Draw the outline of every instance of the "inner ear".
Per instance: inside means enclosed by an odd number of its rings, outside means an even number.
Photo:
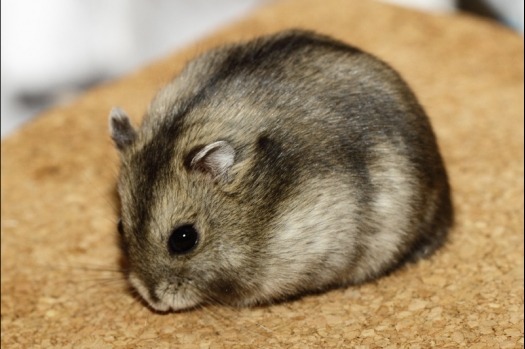
[[[218,141],[194,150],[188,155],[187,162],[190,169],[197,170],[207,174],[214,178],[215,178],[225,175],[229,168],[234,164],[235,156],[235,149],[226,141]]]

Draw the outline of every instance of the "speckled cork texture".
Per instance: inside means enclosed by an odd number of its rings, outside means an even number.
[[[362,0],[293,0],[273,4],[181,52],[112,83],[95,88],[70,105],[54,108],[2,142],[1,343],[3,348],[211,348],[523,348],[524,310],[524,190],[524,119],[523,38],[501,26],[465,15],[433,16]],[[430,259],[411,265],[377,281],[273,306],[238,310],[214,305],[183,313],[156,314],[133,295],[119,271],[122,257],[117,242],[118,199],[115,190],[118,157],[108,134],[108,113],[113,105],[124,107],[137,125],[156,91],[180,71],[184,63],[199,53],[219,44],[248,38],[292,27],[312,29],[351,43],[382,58],[398,70],[412,86],[432,120],[452,183],[457,220],[447,245]]]

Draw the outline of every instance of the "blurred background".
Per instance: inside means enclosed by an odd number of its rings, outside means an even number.
[[[100,82],[117,77],[178,49],[273,0],[32,0],[1,0],[1,134],[3,138],[29,119],[50,106],[70,101],[82,91]],[[466,11],[501,22],[523,34],[524,0],[379,0],[428,12],[446,13],[457,11]]]

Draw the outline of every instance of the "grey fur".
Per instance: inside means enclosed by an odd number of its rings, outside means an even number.
[[[129,145],[133,142],[136,136],[136,132],[133,128],[127,115],[120,107],[113,107],[110,113],[110,132],[112,137],[118,149],[123,149]]]
[[[443,244],[453,218],[447,175],[428,119],[410,89],[393,69],[372,56],[336,40],[306,31],[287,31],[248,42],[217,48],[190,62],[183,72],[159,93],[152,103],[140,129],[130,131],[123,113],[111,113],[112,135],[121,154],[122,162],[118,188],[120,194],[124,250],[130,262],[130,281],[154,309],[182,309],[208,302],[244,306],[272,302],[303,294],[367,281],[388,273],[406,262],[426,257]],[[190,252],[182,254],[171,254],[167,243],[173,230],[185,224],[192,224],[199,233],[198,243]],[[222,149],[224,158],[212,155],[216,143]]]

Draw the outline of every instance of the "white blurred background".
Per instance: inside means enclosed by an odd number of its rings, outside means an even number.
[[[68,101],[85,89],[99,82],[116,77],[178,49],[270,1],[269,0],[47,0],[1,0],[1,134],[3,138],[39,112],[57,103]],[[464,10],[500,21],[523,33],[524,0],[380,0],[387,2],[431,12],[450,12]]]

